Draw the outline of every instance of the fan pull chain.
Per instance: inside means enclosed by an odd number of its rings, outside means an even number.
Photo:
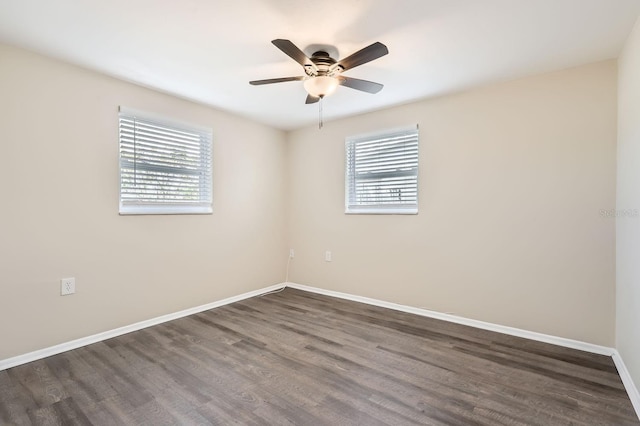
[[[319,102],[319,129],[322,129],[323,125],[323,98],[321,95]]]

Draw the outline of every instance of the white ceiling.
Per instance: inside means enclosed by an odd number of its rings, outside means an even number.
[[[263,86],[249,86],[249,80],[302,75],[302,68],[269,42],[276,38],[289,39],[310,55],[314,45],[331,45],[344,57],[376,41],[386,44],[391,52],[380,59],[345,72],[347,76],[375,81],[386,85],[380,93],[373,95],[342,87],[324,102],[325,121],[487,83],[617,57],[640,12],[640,0],[236,0],[0,0],[0,41],[38,52],[149,87],[239,114],[282,129],[291,129],[314,123],[318,116],[318,105],[304,105],[306,94],[300,81]]]

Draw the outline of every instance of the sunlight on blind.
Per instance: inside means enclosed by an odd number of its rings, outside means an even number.
[[[121,108],[119,116],[120,166],[120,213],[129,214],[151,214],[212,213],[212,196],[211,173],[212,166],[211,151],[212,130],[194,126],[179,124],[165,120],[153,118],[134,111]]]
[[[346,138],[346,213],[417,213],[418,193],[418,149],[419,141],[417,128],[391,132],[370,136]]]

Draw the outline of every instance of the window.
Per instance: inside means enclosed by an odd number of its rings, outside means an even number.
[[[418,193],[417,189],[418,179],[418,131],[417,126],[410,129],[391,131],[379,134],[347,138],[345,143],[346,149],[346,182],[345,199],[346,213],[410,214],[416,214],[418,210]]]
[[[179,123],[156,117],[150,114],[120,107],[119,121],[120,175],[120,214],[203,214],[212,213],[212,130],[207,128]]]

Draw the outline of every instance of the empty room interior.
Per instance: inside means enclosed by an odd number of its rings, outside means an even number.
[[[640,0],[332,0],[160,1],[0,0],[0,425],[224,424],[639,425],[640,419]]]

